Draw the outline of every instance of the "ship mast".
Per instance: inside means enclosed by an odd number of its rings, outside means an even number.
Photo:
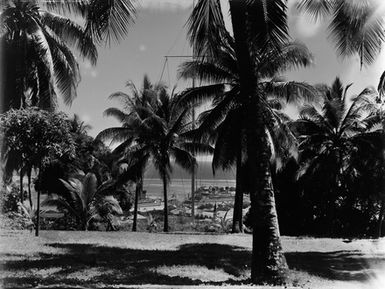
[[[191,204],[192,206],[191,211],[192,221],[195,222],[195,189],[196,191],[195,184],[195,176],[196,172],[195,167],[194,165],[192,169],[191,180],[191,200],[192,200]],[[196,129],[195,128],[195,109],[194,104],[191,109],[192,109],[192,130]],[[195,51],[194,46],[193,44],[192,51],[192,56],[193,62],[195,59]],[[192,80],[192,88],[195,88],[195,77],[193,77]],[[193,0],[193,4],[192,8],[194,11],[195,4],[195,0]],[[193,156],[195,157],[195,155],[193,152]]]
[[[196,179],[196,170],[195,166],[194,166],[191,171],[191,207],[192,205],[191,211],[192,221],[195,222],[195,201]],[[190,58],[194,61],[196,58],[194,47],[192,47],[192,55],[167,55],[163,57],[165,57],[165,65],[168,59],[169,58]],[[192,120],[191,125],[193,131],[196,127],[196,121],[194,104],[191,109]],[[192,80],[192,88],[195,88],[195,77],[193,77]],[[195,0],[193,0],[192,10],[195,6]],[[161,77],[162,79],[164,69],[165,67],[166,66],[164,65]],[[194,157],[195,157],[195,153],[192,153]]]

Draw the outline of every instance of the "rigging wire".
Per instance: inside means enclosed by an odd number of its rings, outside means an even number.
[[[161,73],[158,83],[160,83],[162,81],[164,72],[166,67],[166,63],[168,62],[168,58],[166,57],[165,57],[162,70]]]

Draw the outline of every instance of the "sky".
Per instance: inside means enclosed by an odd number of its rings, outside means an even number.
[[[76,112],[85,123],[92,125],[90,134],[95,137],[101,130],[113,126],[119,126],[118,122],[111,118],[103,116],[103,111],[110,107],[119,107],[119,103],[115,100],[111,100],[107,97],[114,92],[121,91],[126,92],[125,83],[129,80],[133,81],[137,87],[141,86],[144,74],[148,74],[152,82],[164,81],[171,89],[175,84],[181,90],[186,86],[186,82],[178,80],[176,76],[177,67],[185,59],[177,58],[171,58],[165,63],[165,55],[191,55],[191,49],[186,38],[186,29],[185,24],[192,9],[193,0],[138,0],[139,7],[135,24],[131,26],[127,37],[118,44],[113,44],[109,47],[100,47],[97,66],[93,66],[79,58],[82,79],[77,89],[77,97],[70,108],[60,103],[59,109],[71,116]],[[315,23],[305,16],[299,14],[295,7],[295,0],[289,0],[289,27],[292,38],[306,44],[315,57],[315,64],[310,68],[290,72],[286,75],[287,79],[307,82],[311,84],[320,83],[330,84],[338,75],[345,84],[354,83],[350,90],[352,95],[358,93],[368,86],[377,86],[381,74],[385,69],[385,51],[378,57],[376,63],[367,68],[360,69],[358,58],[354,57],[347,59],[337,58],[333,44],[327,38],[327,26],[323,23]],[[221,0],[227,27],[231,30],[227,0]]]

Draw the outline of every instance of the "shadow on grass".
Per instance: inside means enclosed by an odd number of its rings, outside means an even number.
[[[320,277],[332,280],[349,281],[366,281],[372,277],[373,270],[379,270],[385,268],[385,256],[366,256],[358,251],[335,251],[333,252],[300,252],[286,253],[285,255],[290,268],[306,272],[310,274],[320,276]]]
[[[40,254],[38,258],[33,259],[3,262],[3,269],[8,271],[29,272],[31,273],[18,274],[4,278],[4,287],[33,287],[38,284],[45,285],[60,284],[89,286],[93,284],[143,284],[196,285],[205,283],[191,276],[186,277],[186,273],[181,276],[171,276],[159,273],[156,269],[161,267],[174,268],[178,271],[178,266],[202,266],[208,269],[222,270],[232,276],[226,283],[235,285],[249,282],[242,276],[249,265],[251,252],[239,247],[216,244],[192,244],[181,245],[178,251],[139,250],[81,244],[51,244],[51,246],[64,250],[64,254]],[[368,263],[379,267],[385,265],[385,257],[380,258],[366,257],[354,251],[323,252],[298,252],[285,254],[290,268],[332,280],[363,281],[369,277],[367,273]],[[32,272],[56,267],[56,272],[43,277]],[[83,276],[81,275],[93,270],[98,272],[93,275]],[[204,282],[215,285],[223,283],[219,282]],[[81,277],[76,279],[74,274]]]
[[[60,271],[43,278],[35,274],[22,274],[5,278],[3,283],[8,287],[25,287],[29,283],[33,288],[36,284],[45,285],[57,284],[61,282],[69,285],[90,285],[99,283],[108,284],[145,284],[196,285],[204,283],[200,280],[186,277],[171,276],[160,274],[155,269],[160,267],[187,266],[203,266],[209,269],[222,270],[228,274],[233,275],[235,279],[241,275],[250,259],[250,252],[242,248],[227,245],[213,244],[188,244],[180,246],[179,251],[141,250],[137,250],[81,244],[51,244],[51,246],[64,250],[65,254],[40,254],[38,258],[27,260],[6,262],[3,269],[10,271],[32,272],[44,269],[55,268],[60,268]],[[98,269],[98,274],[87,280],[81,276],[83,270]],[[230,280],[225,283],[236,284],[241,284],[240,280]],[[81,274],[79,280],[69,277],[77,273]],[[224,282],[205,282],[212,284],[221,284]]]

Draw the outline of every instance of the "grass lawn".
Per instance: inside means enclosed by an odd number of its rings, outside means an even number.
[[[31,288],[41,286],[57,285],[61,288],[72,286],[87,286],[91,288],[125,288],[132,284],[134,289],[140,284],[169,285],[161,288],[179,288],[179,285],[188,285],[193,288],[197,285],[213,286],[232,285],[237,288],[242,288],[249,284],[251,244],[251,235],[215,235],[107,232],[41,231],[41,237],[37,238],[28,231],[0,231],[0,276],[3,288]],[[283,245],[290,270],[288,285],[304,288],[369,288],[376,289],[385,288],[385,240],[357,240],[347,243],[340,239],[324,239],[283,237]]]

